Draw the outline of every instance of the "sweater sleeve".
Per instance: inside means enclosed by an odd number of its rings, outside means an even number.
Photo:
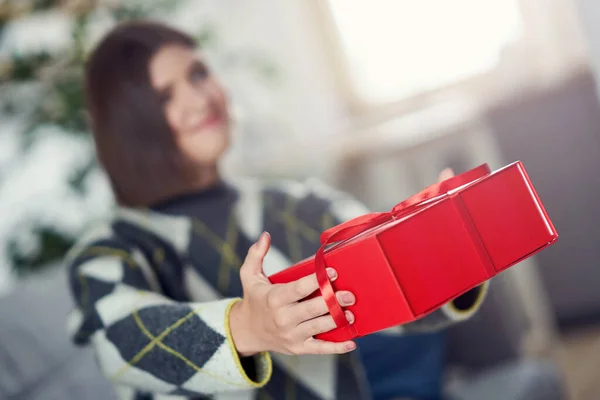
[[[69,319],[69,330],[75,343],[80,345],[91,344],[95,350],[98,363],[104,375],[116,385],[153,393],[193,396],[262,387],[270,378],[272,366],[270,357],[267,353],[241,360],[234,346],[229,326],[229,311],[238,299],[232,298],[215,301],[195,303],[176,302],[163,295],[156,272],[141,251],[117,239],[104,239],[78,249],[67,257],[71,290],[76,306]]]
[[[435,331],[466,320],[472,317],[479,309],[486,296],[489,285],[487,281],[445,304],[436,310],[413,322],[389,329],[387,333],[413,333]],[[336,225],[361,215],[371,212],[368,208],[349,194],[333,189],[318,181],[309,181],[310,194],[316,198],[327,199],[329,204],[328,208],[333,224]]]

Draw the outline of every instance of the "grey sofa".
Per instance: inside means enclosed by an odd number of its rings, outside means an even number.
[[[75,400],[116,399],[111,387],[101,375],[96,365],[91,351],[77,348],[71,345],[66,334],[65,321],[71,305],[64,272],[55,268],[42,275],[20,282],[12,293],[0,299],[0,400]],[[504,306],[502,285],[499,281],[494,283],[481,312],[475,319],[451,329],[448,357],[448,363],[468,370],[470,378],[460,380],[449,390],[460,399],[467,398],[514,400],[563,400],[561,376],[549,365],[519,361],[518,339],[526,327],[518,317],[518,310],[507,310]]]
[[[54,268],[47,273],[21,282],[8,296],[0,299],[0,400],[16,400],[45,399],[52,400],[117,399],[107,381],[101,376],[95,362],[93,355],[89,349],[83,350],[72,346],[67,337],[65,325],[66,317],[71,307],[71,299],[67,289],[65,275],[58,269]]]

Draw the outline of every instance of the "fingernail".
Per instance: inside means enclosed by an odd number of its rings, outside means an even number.
[[[356,344],[354,342],[350,342],[345,345],[346,350],[351,351],[355,349],[356,348]]]
[[[354,323],[355,318],[352,312],[350,311],[345,311],[345,315],[347,320],[350,324]]]
[[[257,242],[257,246],[258,244],[259,248],[262,248],[264,246],[267,238],[268,233],[265,230],[260,236]]]
[[[337,271],[332,268],[327,268],[327,274],[330,279],[335,279],[337,276]]]
[[[341,297],[344,304],[345,305],[349,305],[353,304],[355,299],[353,294],[349,292],[345,292],[347,293],[343,293]]]

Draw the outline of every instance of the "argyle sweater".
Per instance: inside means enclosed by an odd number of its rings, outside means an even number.
[[[315,182],[306,183],[245,181],[235,184],[221,183],[210,189],[182,196],[150,209],[118,208],[110,219],[89,231],[70,252],[66,260],[75,307],[67,323],[75,344],[93,346],[100,370],[112,382],[121,399],[264,399],[277,400],[368,399],[369,395],[363,371],[356,354],[292,356],[266,353],[240,359],[232,340],[228,316],[232,306],[242,295],[239,269],[249,248],[264,230],[271,233],[272,245],[264,261],[264,271],[269,276],[316,252],[320,231],[368,211],[363,206],[347,195]],[[437,329],[468,318],[476,311],[485,292],[481,287],[466,294],[422,319],[390,330],[390,334]]]

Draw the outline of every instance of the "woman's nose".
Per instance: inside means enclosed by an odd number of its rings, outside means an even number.
[[[202,111],[206,107],[207,107],[210,101],[209,98],[208,93],[200,88],[195,87],[192,85],[186,84],[182,89],[182,96],[183,104],[186,109],[192,109],[198,111]]]
[[[207,94],[200,89],[192,87],[187,87],[182,91],[181,102],[181,111],[183,119],[185,125],[191,126],[199,123],[209,108],[210,100]]]

